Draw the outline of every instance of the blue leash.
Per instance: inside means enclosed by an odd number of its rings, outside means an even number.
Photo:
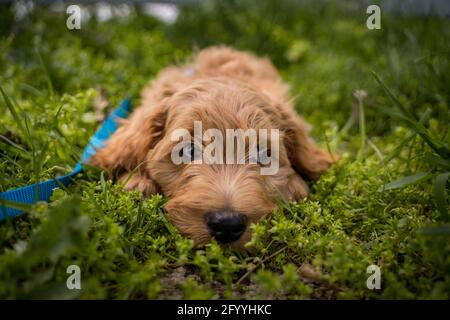
[[[11,201],[23,204],[33,204],[39,201],[46,201],[48,202],[55,188],[69,185],[75,176],[83,171],[82,164],[87,162],[96,152],[100,148],[104,147],[104,142],[115,132],[118,126],[117,118],[126,118],[131,108],[131,99],[128,97],[122,101],[118,107],[110,113],[110,114],[93,136],[90,139],[82,154],[80,162],[78,162],[72,172],[66,175],[20,188],[10,190],[0,194],[0,199]],[[0,221],[20,215],[23,211],[16,209],[7,207],[0,204]]]

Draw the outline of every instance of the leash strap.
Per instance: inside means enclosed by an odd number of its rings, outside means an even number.
[[[72,172],[64,176],[15,189],[9,190],[0,194],[0,201],[5,200],[22,204],[33,204],[39,201],[46,201],[48,202],[55,188],[69,185],[75,176],[83,171],[82,164],[87,162],[96,152],[98,149],[103,147],[105,142],[116,130],[118,126],[117,118],[126,118],[131,108],[131,99],[127,96],[116,109],[112,111],[96,132],[90,139],[82,154],[80,162],[78,162]],[[20,215],[23,211],[5,206],[0,203],[0,221]]]

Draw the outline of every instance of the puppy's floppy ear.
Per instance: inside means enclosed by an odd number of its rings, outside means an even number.
[[[129,119],[124,120],[121,126],[110,138],[107,142],[105,147],[97,151],[90,161],[92,165],[97,166],[105,170],[110,174],[118,176],[131,172],[145,161],[148,151],[154,147],[159,140],[163,137],[167,113],[167,108],[164,103],[160,104],[150,108],[146,106],[142,106],[135,110]],[[142,174],[146,165],[142,165],[142,169],[138,169]]]
[[[313,141],[309,136],[308,131],[309,131],[308,124],[303,121],[291,108],[282,108],[282,114],[284,129],[284,141],[287,151],[289,160],[296,171],[302,176],[309,179],[318,179],[333,163],[339,159],[339,156],[320,149],[315,145]]]

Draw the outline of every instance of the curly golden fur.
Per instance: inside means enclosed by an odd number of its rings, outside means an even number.
[[[207,213],[226,209],[243,214],[248,218],[247,228],[241,237],[231,244],[237,249],[250,239],[249,224],[259,221],[273,210],[277,198],[282,197],[293,202],[307,197],[308,187],[305,180],[318,178],[334,161],[333,155],[317,148],[308,134],[309,127],[295,112],[288,96],[288,87],[282,80],[269,60],[222,46],[201,50],[192,61],[181,67],[172,66],[162,70],[150,86],[143,90],[141,104],[108,141],[107,145],[93,157],[92,164],[101,167],[125,182],[128,189],[141,191],[147,197],[156,193],[163,193],[169,200],[165,207],[169,220],[184,234],[194,239],[197,244],[205,243],[211,239],[204,217]],[[202,121],[203,129],[216,128],[224,132],[228,129],[244,129],[276,128],[280,130],[279,169],[276,175],[261,175],[256,164],[187,164],[175,165],[171,160],[171,151],[175,143],[170,138],[170,133],[177,128],[193,129],[194,121]]]

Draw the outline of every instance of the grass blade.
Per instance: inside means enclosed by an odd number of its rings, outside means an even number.
[[[400,102],[394,95],[391,91],[385,84],[377,74],[373,71],[371,72],[375,79],[378,83],[384,90],[386,93],[394,103],[400,110],[403,114],[409,117],[414,119],[414,117]]]
[[[436,205],[440,213],[442,219],[446,221],[450,221],[450,216],[448,210],[448,206],[446,198],[446,184],[450,176],[450,172],[445,172],[447,173],[443,173],[436,176],[434,188]]]
[[[30,159],[30,154],[28,151],[18,144],[17,144],[6,137],[2,135],[0,135],[0,140],[2,140],[5,144],[9,145],[19,152],[22,157],[26,159]]]
[[[387,190],[399,189],[408,185],[413,184],[418,182],[429,178],[433,175],[428,172],[422,172],[417,174],[409,176],[402,177],[396,180],[389,183],[378,189],[378,192],[381,192]]]
[[[409,142],[413,140],[416,135],[415,134],[411,134],[408,136],[396,146],[394,150],[385,158],[385,162],[384,163],[385,165],[395,158],[397,158],[402,150],[404,146],[406,146]]]
[[[1,86],[0,87],[0,91],[7,107],[13,117],[14,120],[22,134],[28,141],[31,145],[31,141],[29,141],[29,135],[25,127],[23,126],[22,119],[20,118],[18,113],[12,102],[6,94]]]
[[[51,99],[53,100],[54,96],[55,96],[54,92],[54,88],[49,70],[46,65],[39,49],[36,49],[39,61],[46,75],[46,79],[48,91]]]
[[[441,226],[424,228],[419,230],[418,233],[424,235],[450,235],[450,225],[445,225]]]
[[[29,212],[31,212],[33,208],[33,205],[25,203],[18,202],[4,199],[0,199],[0,205],[2,205],[2,206],[14,209]],[[1,208],[0,211],[1,213]]]
[[[437,168],[440,168],[446,170],[450,170],[450,160],[445,159],[437,156],[431,153],[426,153],[423,157],[423,159],[431,165]]]
[[[402,105],[401,103],[375,72],[372,71],[373,76],[378,83],[384,90],[393,102],[396,107],[400,110],[400,114],[384,108],[384,111],[392,116],[400,119],[404,121],[408,126],[411,129],[421,136],[426,143],[437,153],[441,156],[445,158],[450,158],[450,150],[434,139],[429,135],[428,131],[421,122],[417,121],[413,114]]]

